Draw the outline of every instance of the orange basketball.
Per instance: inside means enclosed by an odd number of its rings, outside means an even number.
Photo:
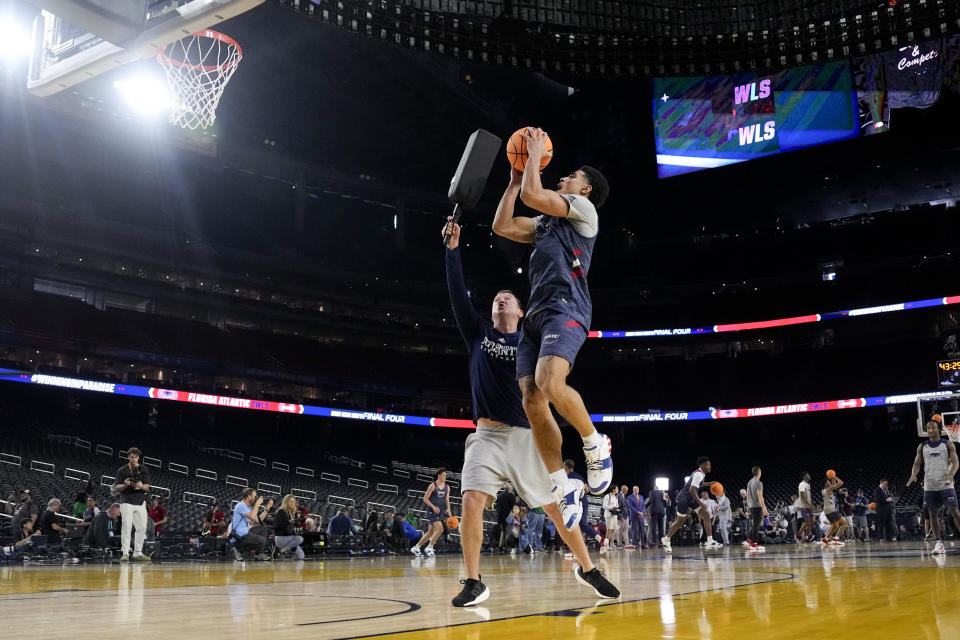
[[[522,133],[528,128],[526,127],[517,130],[511,135],[507,143],[506,150],[507,157],[512,167],[522,172],[524,170],[527,158],[526,141]],[[553,147],[552,142],[548,136],[546,140],[546,146],[548,153],[541,159],[540,166],[541,171],[548,165],[552,157]]]
[[[836,477],[836,473],[835,470],[829,469],[831,470],[827,470],[826,475],[827,478],[831,478],[831,479]]]
[[[939,414],[934,414],[931,418],[932,421],[936,421],[937,422],[941,425],[943,425],[943,420],[941,415]]]
[[[460,523],[458,518],[454,516],[449,516],[446,520],[445,524],[448,529],[454,530],[458,528]]]
[[[874,502],[870,502],[872,503],[869,503],[868,508],[871,510],[876,510],[877,506],[878,505]]]
[[[724,493],[724,489],[721,483],[717,482],[713,482],[710,486],[710,492],[715,496],[719,496]]]

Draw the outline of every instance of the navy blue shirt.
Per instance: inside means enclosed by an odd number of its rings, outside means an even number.
[[[483,318],[476,312],[468,295],[458,248],[446,251],[446,265],[447,283],[454,316],[469,353],[469,366],[474,422],[482,417],[512,426],[529,428],[529,423],[523,410],[521,393],[516,380],[516,352],[521,332],[502,333],[493,328],[491,320]]]
[[[536,224],[534,246],[529,262],[531,293],[527,311],[528,316],[546,309],[561,313],[580,323],[585,330],[589,330],[592,313],[592,304],[587,283],[587,277],[598,230],[598,219],[595,207],[586,197],[569,194],[562,194],[569,204],[568,217],[542,215],[534,218]]]
[[[651,513],[662,514],[666,512],[666,506],[663,497],[664,492],[661,490],[655,489],[650,492],[647,501]]]

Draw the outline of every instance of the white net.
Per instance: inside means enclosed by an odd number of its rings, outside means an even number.
[[[237,42],[228,36],[211,30],[203,30],[168,45],[156,57],[165,71],[167,80],[172,93],[172,103],[169,121],[187,129],[207,128],[215,122],[218,103],[225,87],[236,69],[242,57],[242,50]]]
[[[955,443],[960,443],[960,425],[944,425],[943,434]]]

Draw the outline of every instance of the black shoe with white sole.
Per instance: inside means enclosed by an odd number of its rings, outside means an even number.
[[[588,572],[583,572],[582,567],[577,566],[575,570],[575,576],[578,582],[593,589],[598,597],[605,598],[620,598],[620,592],[603,574],[597,567]]]
[[[464,586],[462,590],[452,601],[453,606],[458,607],[464,607],[476,605],[488,599],[490,595],[489,589],[479,580],[468,578],[460,581]]]

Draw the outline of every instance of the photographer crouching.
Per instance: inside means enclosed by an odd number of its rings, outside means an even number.
[[[232,534],[237,540],[236,544],[233,549],[235,559],[242,560],[239,548],[255,550],[255,560],[270,561],[271,557],[264,553],[268,531],[262,523],[264,515],[260,510],[264,498],[257,496],[257,490],[252,488],[244,488],[241,500],[235,505],[231,524]]]
[[[121,520],[121,562],[129,562],[131,527],[135,528],[134,539],[134,550],[132,558],[133,562],[151,562],[151,559],[142,552],[148,524],[148,517],[146,505],[146,497],[151,485],[148,469],[140,464],[141,452],[138,448],[132,447],[128,451],[128,463],[117,470],[113,492],[117,495],[120,506]]]

